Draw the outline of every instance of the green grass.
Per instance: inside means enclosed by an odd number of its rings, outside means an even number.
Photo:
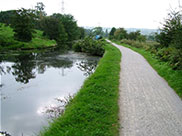
[[[93,75],[92,75],[85,81],[83,86],[74,98],[69,104],[66,108],[65,112],[62,116],[57,119],[52,123],[50,125],[47,129],[43,130],[40,134],[42,136],[114,136],[118,135],[118,130],[119,126],[118,119],[119,105],[118,107],[119,85],[119,80],[120,64],[121,54],[119,50],[107,43],[105,47],[106,51],[102,59],[100,60],[97,68]]]
[[[11,27],[7,26],[3,25],[5,24],[0,24],[0,50],[6,50],[13,49],[11,50],[20,49],[28,49],[45,48],[50,46],[54,46],[56,45],[56,41],[52,40],[50,40],[47,38],[42,36],[42,33],[44,32],[37,30],[36,29],[34,34],[33,32],[33,37],[32,41],[28,42],[22,42],[15,40],[13,36],[14,34],[13,29]]]
[[[148,51],[145,50],[141,48],[136,48],[126,44],[122,44],[122,45],[131,49],[139,53],[144,56],[144,57],[149,63],[158,73],[161,77],[162,77],[168,82],[169,86],[171,86],[180,97],[181,99],[182,97],[182,70],[173,70],[170,65],[166,62],[164,62],[158,59],[157,58],[154,54],[152,54]],[[121,45],[121,43],[117,41],[113,41],[116,43]]]

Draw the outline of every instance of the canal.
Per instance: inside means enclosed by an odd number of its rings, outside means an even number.
[[[11,52],[0,54],[0,74],[1,78],[0,80],[1,110],[0,115],[1,113],[1,131],[5,131],[14,136],[33,136],[39,133],[40,130],[45,126],[47,126],[53,115],[57,115],[59,113],[50,113],[51,109],[57,109],[60,105],[60,101],[67,100],[70,96],[74,96],[76,92],[80,89],[84,81],[89,75],[93,73],[96,68],[98,62],[100,58],[99,57],[89,56],[85,54],[81,53],[76,53],[72,51],[63,51],[56,49],[52,49],[41,51],[36,51],[32,52],[28,51],[24,52]]]

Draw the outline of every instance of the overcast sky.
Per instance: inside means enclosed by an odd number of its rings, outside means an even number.
[[[94,26],[113,27],[136,28],[159,28],[160,24],[167,15],[171,6],[174,10],[174,8],[178,7],[180,1],[182,5],[182,0],[68,0],[64,0],[64,4],[65,12],[73,15],[77,21],[79,26]],[[48,15],[55,13],[61,13],[62,0],[1,0],[0,5],[0,11],[10,10],[11,9],[17,9],[22,7],[27,8],[31,8],[35,6],[37,2],[43,2],[46,6],[45,10]]]

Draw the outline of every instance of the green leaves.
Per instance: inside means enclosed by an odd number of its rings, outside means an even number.
[[[84,38],[86,39],[76,42],[73,46],[74,51],[80,52],[84,52],[92,55],[101,56],[104,54],[103,42],[99,40],[93,40],[92,38],[88,37]]]
[[[13,21],[12,26],[14,29],[15,34],[14,35],[15,39],[20,41],[27,42],[31,41],[32,40],[33,24],[34,17],[35,17],[32,11],[33,10],[29,10],[22,8],[22,9],[15,11],[15,15]]]
[[[55,41],[59,44],[64,44],[67,40],[67,35],[64,28],[63,24],[57,19],[53,17],[45,17],[42,21],[43,28],[44,34],[44,35],[48,36],[48,38],[52,40],[52,39],[57,40]]]

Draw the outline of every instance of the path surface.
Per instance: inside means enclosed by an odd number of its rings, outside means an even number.
[[[180,98],[176,94],[168,85],[166,81],[157,74],[156,72],[141,55],[129,49],[122,46],[119,46],[113,43],[113,45],[120,49],[122,53],[122,57],[120,77],[120,98],[119,102],[120,108],[120,122],[121,126],[120,131],[120,136],[182,136],[182,102]]]

